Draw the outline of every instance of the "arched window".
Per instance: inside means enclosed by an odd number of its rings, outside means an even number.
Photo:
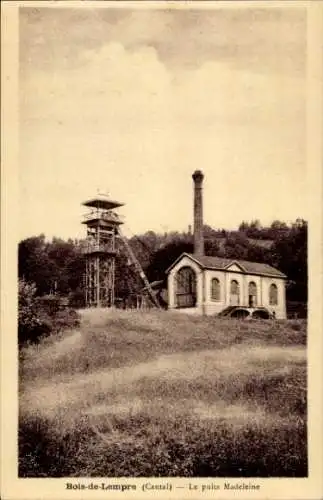
[[[249,307],[255,307],[257,304],[257,287],[255,282],[250,282],[248,286],[248,297]]]
[[[196,307],[196,298],[197,294],[196,289],[196,273],[191,267],[185,266],[180,269],[175,276],[175,284],[176,302],[176,306],[180,308],[189,307]]]
[[[221,299],[220,290],[220,282],[218,278],[212,278],[211,283],[211,299],[217,301],[218,301]]]
[[[233,305],[239,305],[240,299],[240,289],[239,284],[236,280],[232,280],[230,284],[230,304]]]
[[[271,284],[269,290],[269,304],[272,305],[277,305],[278,303],[278,289],[276,284]]]

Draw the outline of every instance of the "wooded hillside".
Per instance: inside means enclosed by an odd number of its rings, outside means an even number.
[[[298,218],[292,225],[279,221],[274,221],[270,227],[262,227],[259,221],[242,222],[237,231],[228,231],[204,226],[205,252],[209,255],[267,263],[279,269],[288,276],[287,289],[287,301],[307,302],[307,221]],[[54,293],[69,297],[77,305],[82,305],[83,296],[82,287],[84,268],[84,257],[82,253],[84,241],[70,239],[66,241],[56,237],[48,242],[43,234],[25,239],[19,243],[19,277],[36,285],[38,295]],[[183,252],[193,252],[193,236],[187,232],[174,232],[159,234],[148,230],[145,234],[133,236],[129,241],[135,254],[145,271],[150,281],[164,279],[167,267]],[[116,276],[116,297],[124,297],[141,289],[142,285],[135,271],[129,263],[122,241],[119,241]]]

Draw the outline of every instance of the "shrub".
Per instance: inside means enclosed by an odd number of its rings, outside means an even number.
[[[42,300],[45,298],[36,297],[36,285],[22,279],[19,280],[18,297],[18,342],[20,346],[27,343],[33,343],[38,342],[40,338],[51,333],[57,333],[62,330],[69,328],[74,328],[79,326],[79,319],[77,313],[73,310],[69,308],[59,309],[59,298],[54,298],[49,306],[48,301]]]
[[[29,341],[37,341],[41,335],[50,333],[51,329],[50,321],[48,317],[44,312],[42,315],[37,303],[36,294],[36,285],[33,283],[29,283],[23,279],[19,280],[18,289],[18,339],[19,345],[23,344]]]

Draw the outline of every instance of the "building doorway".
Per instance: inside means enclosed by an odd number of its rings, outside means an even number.
[[[196,273],[191,267],[185,266],[178,271],[175,276],[175,302],[177,308],[182,308],[195,307],[197,299],[197,288]]]

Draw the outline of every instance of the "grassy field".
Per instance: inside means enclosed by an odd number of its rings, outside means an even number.
[[[124,311],[84,311],[80,329],[48,338],[39,344],[24,348],[21,353],[20,368],[19,473],[23,477],[115,476],[303,477],[307,475],[306,380],[306,321],[243,321],[211,317],[203,318],[157,311],[144,313]]]

